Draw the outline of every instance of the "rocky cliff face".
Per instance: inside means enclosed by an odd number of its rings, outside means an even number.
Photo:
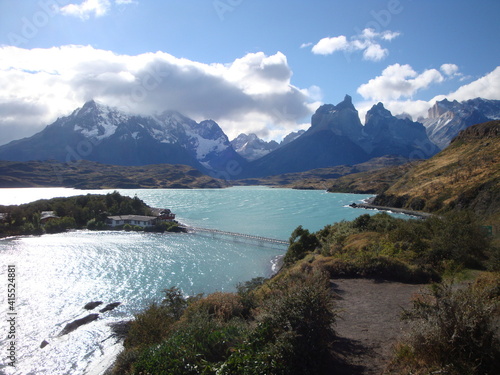
[[[488,100],[480,98],[473,99],[461,102],[444,100],[436,102],[428,111],[428,118],[422,120],[424,126],[430,139],[441,149],[445,148],[458,133],[472,125],[485,122],[489,120],[500,119],[500,100]]]
[[[399,118],[392,115],[391,112],[384,108],[383,103],[378,103],[367,112],[364,130],[366,137],[364,142],[365,148],[371,157],[377,157],[385,155],[399,155],[411,159],[424,159],[432,156],[440,150],[428,139],[425,128],[420,122],[414,122],[408,118]]]

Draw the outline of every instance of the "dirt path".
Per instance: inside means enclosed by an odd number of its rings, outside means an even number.
[[[334,279],[332,283],[332,287],[339,297],[337,304],[339,313],[335,330],[339,338],[335,346],[339,356],[339,361],[344,364],[338,366],[335,373],[343,375],[378,375],[382,373],[391,355],[392,347],[402,332],[403,324],[400,320],[401,309],[410,307],[412,296],[420,291],[425,286],[390,282],[378,282],[362,279]]]

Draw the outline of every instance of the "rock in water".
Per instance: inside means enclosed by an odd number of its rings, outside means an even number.
[[[72,322],[67,324],[64,328],[59,335],[60,336],[66,335],[67,334],[75,330],[81,326],[89,323],[97,319],[98,319],[99,314],[90,314],[85,317],[80,319],[75,320]]]
[[[101,301],[93,301],[95,302],[90,302],[85,305],[84,308],[84,309],[89,310],[91,310],[100,305],[104,302]]]
[[[121,302],[115,302],[107,305],[102,309],[99,311],[102,313],[112,310],[121,304]]]

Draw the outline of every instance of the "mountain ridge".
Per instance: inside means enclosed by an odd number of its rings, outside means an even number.
[[[430,118],[413,121],[406,115],[395,116],[380,103],[375,104],[367,113],[365,125],[361,124],[358,112],[347,94],[338,105],[326,104],[319,107],[311,118],[311,125],[308,130],[290,134],[279,144],[275,142],[264,142],[254,135],[243,135],[231,142],[218,124],[212,120],[197,122],[175,111],[165,111],[159,114],[150,116],[126,113],[92,100],[87,102],[67,116],[61,117],[33,136],[14,141],[0,147],[0,159],[20,161],[37,160],[55,160],[68,163],[84,159],[105,164],[120,165],[179,164],[188,165],[214,177],[229,179],[257,178],[288,173],[296,173],[314,169],[363,163],[373,158],[389,155],[400,156],[413,160],[429,158],[440,150],[431,140],[436,139],[441,144],[468,124],[491,117],[500,117],[500,101],[477,98],[462,102],[444,100],[436,103],[429,111]]]

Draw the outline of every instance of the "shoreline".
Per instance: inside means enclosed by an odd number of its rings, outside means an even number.
[[[433,214],[420,211],[415,211],[406,209],[383,206],[374,205],[368,202],[371,200],[368,200],[367,203],[354,203],[348,205],[353,208],[384,211],[388,212],[399,213],[424,219],[433,216]]]

